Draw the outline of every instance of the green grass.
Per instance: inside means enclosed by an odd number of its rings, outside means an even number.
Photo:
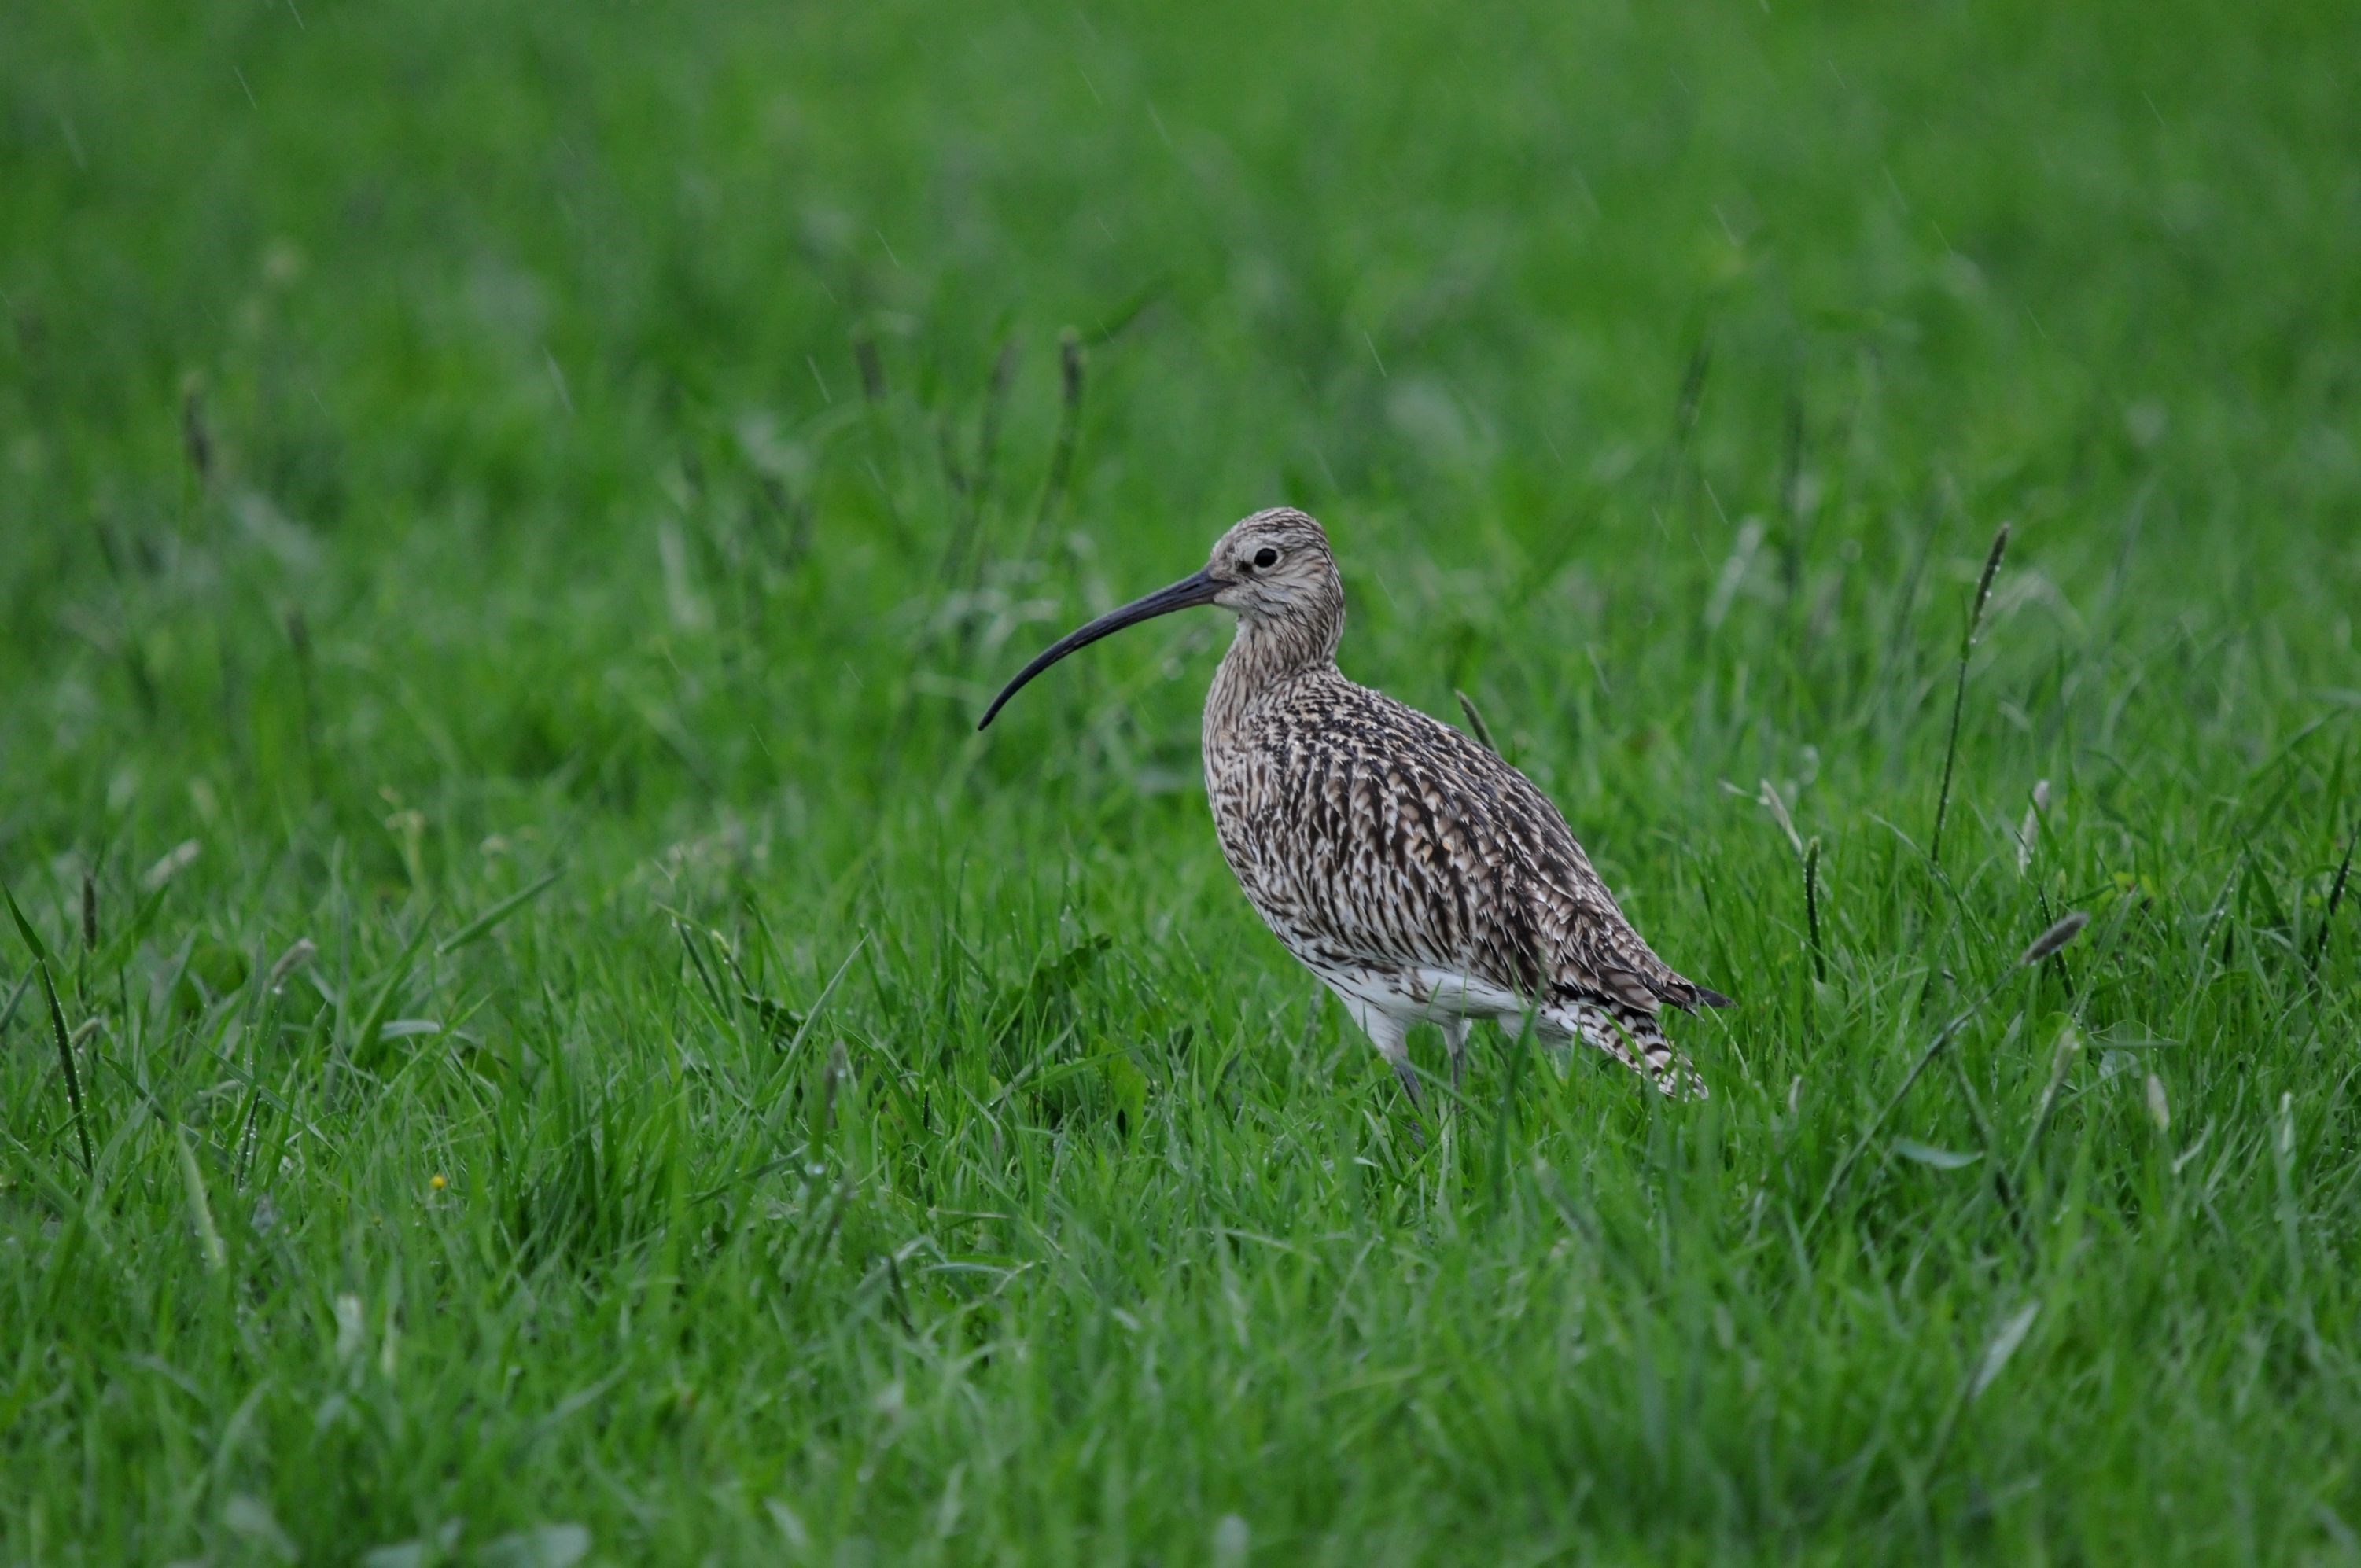
[[[2332,896],[2355,837],[2361,541],[2361,22],[2349,5],[1206,5],[970,8],[74,2],[11,12],[0,91],[0,872],[49,959],[1,932],[0,1560],[303,1562],[729,1562],[2352,1561],[2360,1556],[2361,893]],[[1743,1005],[1683,1026],[1716,1098],[1668,1106],[1590,1057],[1558,1063],[1479,1036],[1466,1104],[1421,1144],[1378,1058],[1254,921],[1212,843],[1193,751],[1217,620],[1166,620],[1061,666],[980,738],[973,715],[1022,658],[1086,613],[1186,573],[1235,516],[1284,499],[1324,518],[1346,563],[1349,672],[1445,717],[1461,689],[1570,819],[1659,950]],[[2000,522],[2015,529],[1965,678],[1939,865],[1929,851],[1973,585]],[[2075,944],[2028,970],[2018,953],[2070,909],[2092,917]],[[1948,1019],[1957,1038],[1877,1122]]]

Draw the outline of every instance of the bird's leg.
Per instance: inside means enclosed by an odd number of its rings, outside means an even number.
[[[1466,1040],[1471,1021],[1464,1016],[1440,1025],[1448,1049],[1452,1073],[1452,1085],[1455,1094],[1460,1091],[1463,1080]]]
[[[1406,1056],[1390,1059],[1398,1078],[1408,1095],[1414,1110],[1423,1111],[1423,1100],[1415,1071]]]
[[[1352,1016],[1395,1071],[1416,1112],[1423,1110],[1423,1100],[1408,1051],[1409,1022],[1356,998],[1341,993]]]

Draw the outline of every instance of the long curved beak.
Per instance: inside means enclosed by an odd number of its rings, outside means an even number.
[[[1000,692],[977,723],[979,731],[987,727],[1011,697],[1038,674],[1071,653],[1128,626],[1180,609],[1211,604],[1221,586],[1209,570],[1200,572],[1089,622],[1051,645],[1025,666]]]

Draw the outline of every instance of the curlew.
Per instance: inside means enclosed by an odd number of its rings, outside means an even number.
[[[1281,942],[1331,989],[1391,1066],[1414,1105],[1422,1100],[1406,1041],[1419,1021],[1442,1027],[1457,1087],[1469,1025],[1487,1017],[1514,1031],[1529,1017],[1544,1042],[1586,1041],[1674,1096],[1704,1097],[1703,1080],[1660,1027],[1662,1009],[1729,1005],[1729,998],[1687,980],[1657,957],[1624,916],[1557,809],[1520,771],[1461,732],[1344,675],[1334,662],[1345,617],[1343,586],[1325,532],[1308,514],[1282,507],[1249,515],[1221,537],[1204,570],[1087,623],[1042,652],[1001,690],[978,725],[986,728],[1014,694],[1061,658],[1123,628],[1185,608],[1216,605],[1237,616],[1236,636],[1212,681],[1202,718],[1202,762],[1219,843],[1246,895]]]

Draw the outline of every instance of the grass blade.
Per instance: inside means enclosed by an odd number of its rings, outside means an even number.
[[[1499,755],[1499,748],[1493,739],[1488,726],[1472,698],[1466,691],[1455,688],[1455,695],[1469,724],[1475,738],[1488,750]]]
[[[79,1075],[73,1055],[71,1036],[68,1031],[49,967],[48,949],[7,888],[0,884],[0,893],[20,934],[32,951],[49,1013],[86,1179],[94,1177],[94,1157]],[[11,1013],[16,1004],[12,998]]]
[[[2054,1052],[2050,1074],[2039,1102],[2026,1145],[2015,1165],[2014,1180],[2020,1188],[2045,1132],[2065,1079],[2083,1045],[2081,1031],[2070,1023],[2060,1031]]]
[[[1080,334],[1070,325],[1060,337],[1060,405],[1048,476],[1032,524],[1027,537],[1025,553],[1028,554],[1038,532],[1056,515],[1068,491],[1078,444],[1085,387],[1087,351]]]
[[[65,1024],[60,1004],[47,959],[36,961],[50,1015],[86,1178],[94,1176],[94,1157],[82,1092],[73,1054],[72,1041]]]
[[[13,896],[13,891],[0,883],[0,898],[4,900],[21,937],[32,952],[37,963],[46,963],[49,957],[48,949]]]
[[[2018,971],[2065,947],[2088,921],[2087,914],[2077,911],[2056,922],[2031,945],[2016,965],[2004,971],[1982,995],[1943,1026],[1927,1047],[1895,1091],[1839,1162],[1801,1230],[1807,1237],[1826,1213],[1855,1164],[1874,1143],[1884,1125],[1938,1056]],[[2032,1137],[2015,1172],[2020,1179],[2032,1150],[2065,1069],[2064,1046],[2061,1040],[2061,1055]]]
[[[1931,1475],[1949,1447],[1966,1410],[1992,1387],[2027,1336],[2043,1305],[2037,1298],[2003,1321],[1988,1341],[1975,1371],[1964,1381],[1948,1410],[1921,1465],[1922,1473]]]
[[[2332,884],[2312,944],[2309,960],[2311,966],[2316,968],[2324,954],[2332,927],[2346,889],[2357,843],[2361,843],[2361,824],[2348,835],[2346,850]]]
[[[5,1007],[0,1007],[0,1036],[4,1036],[16,1018],[22,998],[30,986],[34,978],[34,970],[28,968],[12,991]]]
[[[462,949],[489,934],[510,916],[555,883],[563,873],[563,867],[553,870],[525,887],[499,901],[437,945],[436,956],[446,956]]]
[[[174,1134],[177,1154],[183,1179],[191,1221],[209,1272],[220,1272],[226,1265],[225,1249],[213,1214],[201,1168],[184,1130],[176,1124]]]
[[[2003,522],[1996,532],[1982,573],[1960,648],[1953,707],[1950,717],[1937,809],[1929,844],[1929,862],[1938,867],[1951,788],[1970,661],[1993,585],[2010,538],[2010,524]]]
[[[409,972],[431,924],[431,910],[418,924],[385,975],[354,1037],[351,1058],[356,1064],[365,1064],[375,1051],[392,1005],[395,992]]]
[[[1969,1403],[1981,1397],[1993,1384],[2028,1333],[2041,1308],[2040,1300],[2030,1302],[2001,1325],[1989,1343],[1977,1370],[1967,1389],[1966,1397]]]
[[[1804,878],[1808,940],[1816,981],[1822,985],[1827,983],[1826,959],[1819,916],[1818,872],[1822,841],[1816,836],[1808,844],[1805,859]]]

